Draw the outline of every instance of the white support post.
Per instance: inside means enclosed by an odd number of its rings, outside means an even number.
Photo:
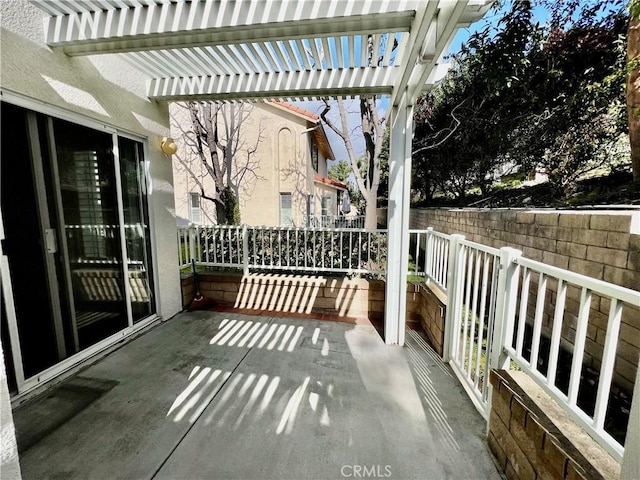
[[[637,370],[631,408],[628,423],[620,476],[621,480],[630,480],[640,478],[640,361]]]
[[[514,260],[522,255],[522,251],[507,247],[502,247],[500,251],[499,271],[495,314],[493,330],[488,333],[487,343],[490,347],[489,371],[487,375],[487,380],[491,369],[509,369],[509,359],[504,350],[505,345],[508,340],[510,343],[513,335],[516,312],[520,267]],[[488,412],[491,412],[493,385],[489,384],[487,395]],[[487,419],[486,431],[488,435],[490,417],[491,413]]]
[[[245,224],[242,228],[242,245],[243,253],[242,251],[243,259],[243,273],[245,276],[249,275],[249,242],[247,225]]]
[[[454,334],[459,317],[459,308],[461,300],[459,297],[460,285],[464,272],[458,271],[458,267],[461,262],[462,249],[459,242],[465,239],[464,235],[454,234],[450,236],[447,270],[447,281],[446,285],[447,291],[447,304],[445,316],[445,324],[443,354],[443,360],[449,363],[453,350]]]
[[[411,148],[413,124],[413,106],[406,106],[403,101],[400,107],[394,106],[391,112],[391,138],[389,168],[388,234],[387,274],[386,279],[384,333],[386,344],[396,344],[402,347],[405,337],[406,301],[406,286],[409,250],[409,220],[410,198],[411,164]]]
[[[487,339],[491,344],[490,367],[496,369],[508,369],[509,365],[508,358],[504,351],[504,347],[511,339],[513,335],[516,312],[520,266],[514,260],[522,255],[522,251],[503,246],[500,250],[500,258],[495,317],[492,338]]]

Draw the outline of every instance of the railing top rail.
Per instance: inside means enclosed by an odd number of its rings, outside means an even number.
[[[633,290],[628,288],[607,282],[574,272],[523,257],[517,257],[514,261],[521,266],[562,280],[568,283],[581,287],[587,288],[593,292],[611,297],[640,308],[640,291]]]
[[[432,236],[441,238],[446,239],[450,239],[451,235],[442,233],[434,230],[424,229],[409,229],[409,233],[411,234],[426,233],[430,233]]]
[[[500,254],[500,250],[496,248],[481,244],[464,239],[459,241],[459,245],[463,245],[492,255],[499,256]]]
[[[354,228],[342,228],[320,227],[300,227],[278,226],[273,227],[267,226],[247,226],[248,229],[260,230],[283,231],[329,232],[362,233],[372,233],[385,234],[389,231],[386,229],[376,229]],[[244,226],[220,225],[195,225],[188,227],[178,227],[178,230],[187,230],[195,227],[202,229],[206,228],[215,229],[242,229]]]
[[[289,231],[303,231],[324,232],[328,231],[333,232],[339,231],[352,233],[356,232],[369,233],[387,233],[387,229],[376,229],[354,228],[343,228],[321,227],[300,227],[296,226],[292,227],[282,226],[275,227],[263,226],[251,226],[247,228],[259,230],[266,230]]]

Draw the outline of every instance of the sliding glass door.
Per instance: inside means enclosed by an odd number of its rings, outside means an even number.
[[[2,244],[2,282],[11,281],[11,302],[2,301],[4,312],[11,305],[13,315],[3,316],[3,347],[8,366],[17,386],[60,362],[121,332],[154,313],[147,203],[147,180],[142,143],[114,132],[100,131],[2,102],[2,162],[0,171],[4,238]]]
[[[126,245],[127,267],[130,289],[130,300],[133,320],[134,324],[153,313],[153,304],[151,295],[153,291],[149,260],[151,250],[147,198],[147,187],[145,165],[142,144],[128,138],[118,137],[120,173],[122,185],[122,198]]]

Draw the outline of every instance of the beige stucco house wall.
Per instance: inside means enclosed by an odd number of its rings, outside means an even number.
[[[43,20],[45,13],[25,1],[0,1],[1,44],[0,83],[5,100],[9,94],[40,106],[32,109],[62,117],[73,114],[73,122],[83,117],[147,139],[146,151],[150,164],[151,185],[150,212],[153,222],[158,277],[165,280],[158,284],[157,306],[159,314],[166,318],[180,311],[179,273],[175,266],[176,242],[171,160],[160,150],[160,138],[169,134],[168,106],[148,99],[140,72],[112,55],[104,55],[97,57],[68,57],[62,52],[52,50],[44,44]]]
[[[22,0],[0,1],[0,87],[3,105],[10,104],[33,112],[95,129],[135,137],[144,145],[144,156],[148,166],[150,183],[148,193],[152,253],[151,258],[155,280],[155,301],[157,314],[165,320],[181,310],[179,272],[175,262],[177,248],[171,159],[159,149],[160,138],[169,134],[168,105],[149,100],[146,96],[144,79],[138,71],[110,54],[93,57],[69,57],[61,51],[49,49],[44,40],[44,13],[29,2]],[[7,479],[20,477],[15,445],[4,358],[0,353],[0,428],[3,433],[0,445],[0,476]],[[2,175],[11,175],[11,162],[19,159],[2,158]],[[2,205],[2,210],[19,207],[19,205]],[[3,286],[9,285],[9,278],[3,278]],[[2,122],[11,122],[12,118],[2,118]],[[77,360],[70,356],[68,364]]]
[[[303,226],[309,208],[316,215],[320,215],[322,210],[322,196],[328,197],[328,214],[338,215],[339,192],[344,191],[347,186],[327,179],[327,160],[333,159],[333,154],[319,117],[315,114],[283,102],[256,103],[248,107],[251,111],[242,128],[241,142],[244,146],[237,156],[238,165],[243,166],[247,161],[247,149],[258,148],[249,156],[252,167],[239,186],[239,198],[241,223],[252,225],[277,226],[291,224],[288,219],[296,226]],[[187,111],[175,104],[170,106],[172,120],[172,132],[178,146],[177,156],[186,161],[188,168],[175,157],[173,162],[174,166],[176,219],[179,226],[191,223],[216,224],[215,209],[212,201],[201,197],[202,187],[208,196],[213,190],[213,182],[200,160],[190,155],[181,130],[189,128],[190,120]],[[287,203],[289,194],[291,206],[290,218],[280,203]],[[314,144],[317,148],[317,170],[312,160]],[[199,199],[199,205],[194,203],[194,196]]]

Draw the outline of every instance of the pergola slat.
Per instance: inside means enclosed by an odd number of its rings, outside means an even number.
[[[217,100],[223,97],[231,96],[237,98],[270,98],[284,92],[287,97],[314,96],[341,95],[345,80],[349,79],[349,91],[355,94],[390,93],[399,72],[397,67],[368,68],[334,69],[330,71],[313,70],[309,71],[230,75],[157,78],[150,80],[149,97],[167,100],[206,99]]]

